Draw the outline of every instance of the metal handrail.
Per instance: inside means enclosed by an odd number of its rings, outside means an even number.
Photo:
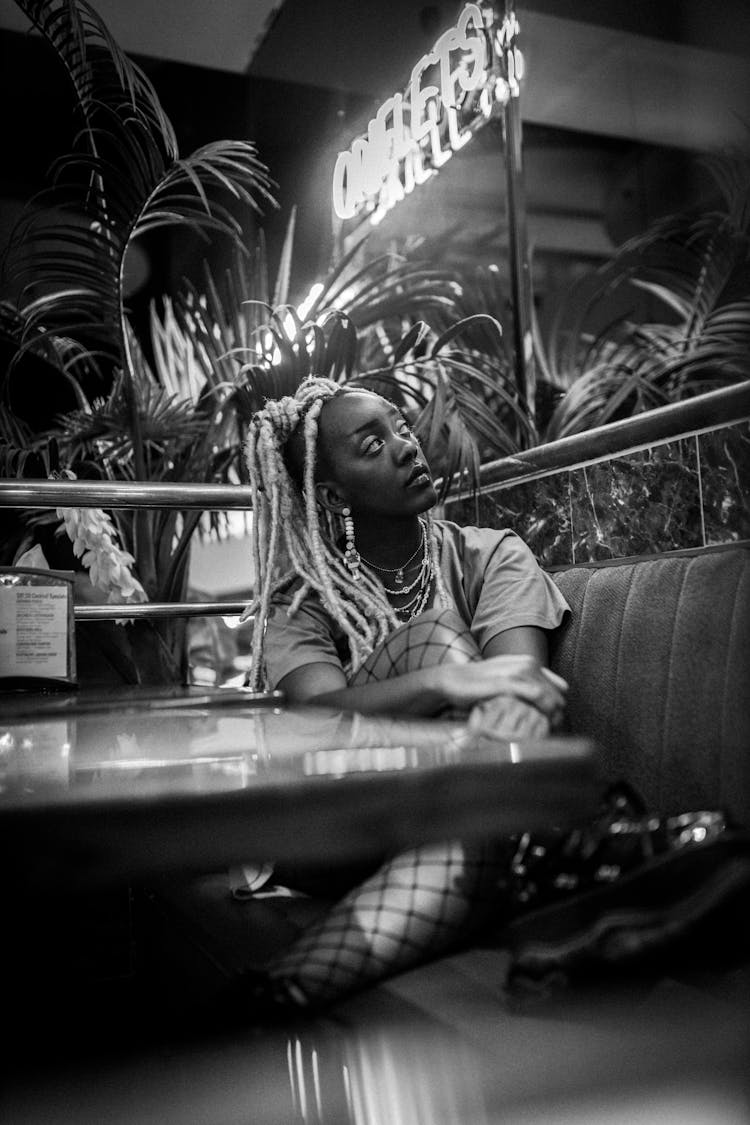
[[[554,441],[486,464],[481,467],[479,493],[487,494],[567,470],[572,470],[607,460],[615,456],[628,456],[660,444],[692,437],[747,420],[750,416],[750,379],[730,388],[724,388]],[[449,499],[465,494],[466,488],[457,480],[451,488]]]
[[[247,602],[231,601],[233,602],[184,602],[176,603],[166,602],[156,603],[113,604],[75,605],[74,610],[75,621],[97,621],[127,619],[163,619],[177,616],[186,617],[215,616],[239,616],[246,610]]]
[[[0,482],[0,507],[42,508],[73,507],[93,507],[111,509],[147,509],[174,508],[182,510],[250,510],[252,506],[252,491],[249,486],[196,483],[169,483],[83,480],[79,481],[15,480]]]
[[[567,437],[485,464],[480,471],[480,492],[489,492],[566,470],[582,467],[617,456],[626,456],[656,445],[697,435],[750,419],[750,379],[734,386],[721,389]],[[70,506],[121,509],[173,507],[182,510],[252,510],[252,491],[249,486],[190,483],[169,483],[110,481],[90,481],[0,480],[0,507],[49,508]],[[465,491],[465,484],[457,478],[451,489],[451,496]]]
[[[671,441],[684,439],[750,419],[750,379],[732,387],[727,387],[555,441],[485,464],[480,471],[480,492],[486,494],[563,471],[583,467],[618,456],[625,456]],[[34,508],[95,507],[114,509],[156,509],[170,507],[182,510],[252,510],[252,491],[249,486],[189,483],[168,483],[112,481],[92,481],[0,480],[0,507]],[[242,614],[245,602],[192,603],[177,602],[115,605],[76,605],[76,621],[181,617]],[[465,483],[456,477],[451,487],[448,500],[465,495]]]

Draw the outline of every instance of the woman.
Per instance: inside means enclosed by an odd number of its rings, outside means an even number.
[[[419,444],[399,408],[373,392],[342,387],[327,379],[309,378],[289,397],[270,401],[252,420],[246,451],[254,505],[253,546],[259,595],[246,612],[255,614],[251,685],[282,689],[290,703],[313,703],[341,710],[416,716],[469,716],[470,724],[505,736],[544,735],[562,716],[566,683],[547,669],[547,631],[559,624],[568,606],[522,542],[512,532],[463,527],[431,517],[438,496]],[[445,949],[480,920],[508,860],[503,845],[454,842],[421,848],[393,858],[347,895],[268,968],[259,985],[285,1003],[321,1004]]]
[[[418,442],[399,409],[370,391],[343,388],[329,380],[310,378],[290,397],[270,402],[255,416],[247,445],[247,460],[254,493],[254,550],[259,596],[247,612],[255,612],[252,683],[281,689],[290,702],[311,702],[360,712],[429,716],[474,710],[473,721],[492,725],[497,732],[542,734],[561,719],[566,684],[548,670],[547,630],[557,627],[568,607],[556,587],[537,565],[530,551],[512,532],[462,527],[430,516],[438,496]],[[280,574],[281,553],[289,567]]]

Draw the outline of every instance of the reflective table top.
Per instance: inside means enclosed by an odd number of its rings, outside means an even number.
[[[20,1125],[110,1123],[303,1122],[333,1125],[541,1125],[619,1125],[656,1120],[684,1125],[736,1125],[747,1119],[746,1048],[748,1025],[739,979],[712,997],[670,981],[649,990],[633,987],[614,995],[569,995],[556,1002],[532,996],[519,1006],[506,990],[507,951],[490,946],[475,948],[420,966],[338,1005],[334,1013],[278,1026],[255,1022],[251,1009],[236,1023],[203,1024],[178,1032],[166,1014],[166,1033],[141,1021],[100,1046],[103,1025],[91,1017],[88,1036],[65,1034],[68,1012],[35,1007],[28,1016],[33,1035],[13,1045],[5,1086],[3,1117]],[[49,888],[103,886],[136,874],[205,868],[240,856],[343,857],[452,835],[514,829],[589,815],[598,794],[597,755],[589,742],[564,737],[526,745],[470,737],[461,724],[387,721],[304,708],[287,709],[280,698],[132,692],[101,698],[89,696],[16,700],[3,712],[0,847],[3,881],[36,894],[53,920]],[[39,1035],[50,1024],[60,1031],[40,1062]],[[50,953],[56,950],[55,926],[49,927]]]
[[[596,756],[591,742],[569,737],[522,744],[470,734],[464,724],[431,720],[382,719],[308,707],[286,708],[280,695],[183,689],[155,691],[125,689],[117,692],[5,697],[0,724],[0,844],[16,844],[10,854],[39,854],[42,844],[77,831],[79,843],[107,834],[110,874],[124,873],[129,858],[135,869],[162,870],[173,864],[189,867],[271,854],[278,858],[345,858],[457,833],[505,831],[580,815],[591,808],[597,789]]]

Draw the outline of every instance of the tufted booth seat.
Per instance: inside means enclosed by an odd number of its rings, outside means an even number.
[[[593,738],[601,748],[605,775],[625,778],[638,788],[650,806],[663,812],[721,806],[739,823],[750,824],[750,543],[558,568],[551,574],[573,610],[553,638],[551,664],[570,684],[568,715],[570,731]]]

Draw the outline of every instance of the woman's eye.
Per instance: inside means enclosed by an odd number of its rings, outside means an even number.
[[[379,451],[383,444],[383,439],[373,436],[365,441],[362,447],[363,453],[370,454]]]

